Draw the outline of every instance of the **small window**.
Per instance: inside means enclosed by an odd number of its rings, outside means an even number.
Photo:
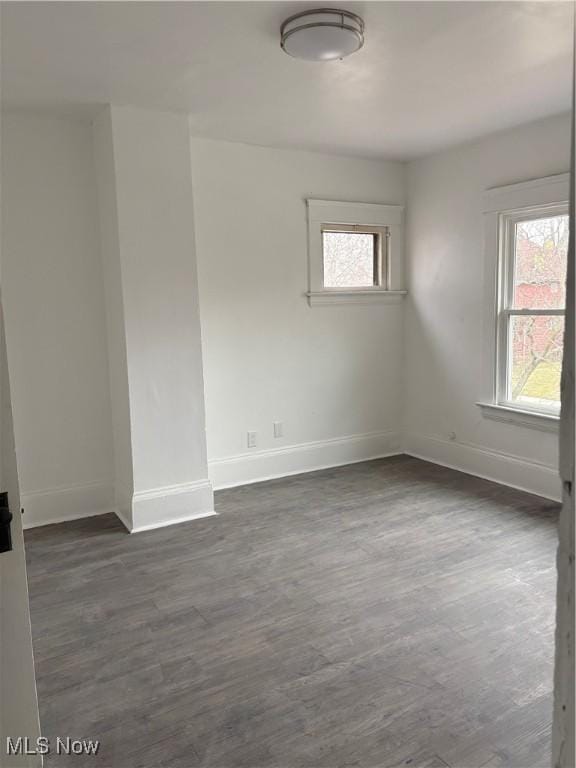
[[[567,205],[555,205],[512,212],[500,215],[500,232],[501,252],[498,327],[498,371],[498,404],[545,413],[558,413],[560,406],[560,379],[562,362],[569,221]]]
[[[310,306],[346,304],[398,304],[404,298],[402,245],[403,235],[403,206],[307,199],[308,227],[308,271],[309,289],[306,294]]]
[[[324,289],[358,289],[385,288],[387,229],[383,228],[365,227],[358,225],[335,225],[323,224],[322,229],[323,285]]]

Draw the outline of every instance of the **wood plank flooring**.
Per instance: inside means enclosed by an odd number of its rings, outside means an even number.
[[[97,757],[49,757],[45,765],[104,766],[111,768],[345,768],[447,768],[545,768],[549,765],[555,600],[556,504],[409,457],[396,457],[219,492],[216,496],[219,516],[130,536],[112,515],[31,530],[26,534],[32,619],[43,734],[101,740]]]

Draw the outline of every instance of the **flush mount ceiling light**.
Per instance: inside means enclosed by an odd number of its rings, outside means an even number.
[[[327,61],[341,59],[359,50],[364,45],[364,22],[359,16],[348,11],[328,8],[322,8],[299,13],[288,18],[281,26],[281,47],[288,54],[293,57],[311,61]]]

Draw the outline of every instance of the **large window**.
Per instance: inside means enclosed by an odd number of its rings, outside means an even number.
[[[569,221],[567,206],[562,203],[519,210],[500,214],[500,247],[499,298],[497,340],[497,401],[499,405],[548,414],[558,414],[560,405],[560,385],[565,305],[565,290]]]
[[[478,403],[485,418],[544,431],[558,431],[560,404],[560,380],[562,363],[568,235],[569,227],[568,206],[570,178],[568,174],[560,174],[485,190],[483,203],[484,215],[485,332],[482,353],[482,379],[478,382],[480,398]]]

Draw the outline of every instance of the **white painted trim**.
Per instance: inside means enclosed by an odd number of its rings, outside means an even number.
[[[137,502],[144,501],[193,492],[210,487],[210,482],[207,478],[202,480],[194,481],[184,483],[158,487],[142,491],[135,491],[133,495],[133,502]]]
[[[127,518],[123,512],[117,507],[114,511],[117,517],[126,529],[128,533],[132,532],[131,526]]]
[[[390,456],[403,453],[557,501],[560,497],[560,480],[556,469],[509,454],[466,443],[450,442],[438,437],[411,434],[405,436],[403,449],[398,431],[384,431],[311,442],[272,450],[252,452],[209,461],[210,479],[140,491],[134,494],[132,506],[133,524],[114,504],[112,487],[103,483],[22,493],[22,504],[24,508],[23,527],[30,528],[114,512],[128,531],[135,533],[216,515],[213,504],[213,488],[222,489]]]
[[[94,483],[32,491],[22,491],[21,496],[21,505],[24,510],[23,521],[23,527],[26,529],[109,513],[115,511],[113,487],[110,482],[94,482]]]
[[[561,495],[561,483],[558,470],[552,467],[517,456],[467,443],[448,441],[436,436],[413,434],[406,434],[404,440],[404,453],[443,466],[559,502]]]
[[[309,212],[309,220],[322,224],[355,224],[380,227],[392,224],[401,226],[404,206],[387,204],[321,200],[310,198],[306,200]],[[351,216],[354,221],[348,221]]]
[[[130,531],[132,526],[131,522],[132,516],[132,505],[133,489],[127,487],[120,482],[117,482],[115,488],[115,507],[114,511],[125,527]]]
[[[216,515],[218,514],[213,510],[209,511],[196,513],[184,518],[170,519],[137,527],[132,527],[125,515],[117,508],[115,511],[117,517],[126,529],[128,533],[136,533],[155,529],[193,520]]]
[[[127,526],[132,533],[184,522],[215,514],[212,483],[207,479],[203,479],[186,483],[160,487],[134,492],[132,499],[132,526]],[[128,521],[121,518],[125,526]]]
[[[476,404],[480,407],[483,417],[496,421],[514,424],[520,426],[547,432],[558,432],[559,426],[559,416],[542,412],[525,410],[518,408],[490,403],[479,402]]]
[[[480,402],[501,404],[504,398],[500,395],[505,391],[508,322],[503,316],[503,311],[508,309],[510,285],[509,272],[512,263],[505,257],[509,246],[510,222],[518,216],[528,215],[544,207],[553,208],[566,205],[569,198],[569,174],[560,174],[489,189],[484,192],[484,304],[483,373],[480,396]]]
[[[387,245],[387,291],[404,291],[403,240],[404,218],[404,205],[395,205],[307,199],[308,239],[309,294],[324,293],[323,269],[322,224],[336,224],[378,227],[387,227],[390,236]],[[343,290],[342,294],[351,292]]]
[[[564,173],[513,184],[487,189],[484,194],[484,213],[494,212],[499,213],[518,209],[557,203],[567,203],[569,199],[569,189],[570,173]]]
[[[357,290],[333,290],[326,289],[316,292],[307,292],[308,301],[310,306],[315,306],[345,304],[381,304],[388,305],[401,303],[408,291],[374,290],[375,289]]]
[[[219,459],[215,459],[208,462],[209,475],[216,490],[238,486],[298,474],[400,454],[400,434],[396,430],[355,435],[294,445],[270,450],[256,451]]]
[[[213,510],[209,510],[207,511],[194,513],[186,516],[181,516],[176,518],[163,520],[145,525],[141,525],[134,527],[130,530],[130,533],[139,533],[186,522],[213,516],[217,516],[217,513]]]

